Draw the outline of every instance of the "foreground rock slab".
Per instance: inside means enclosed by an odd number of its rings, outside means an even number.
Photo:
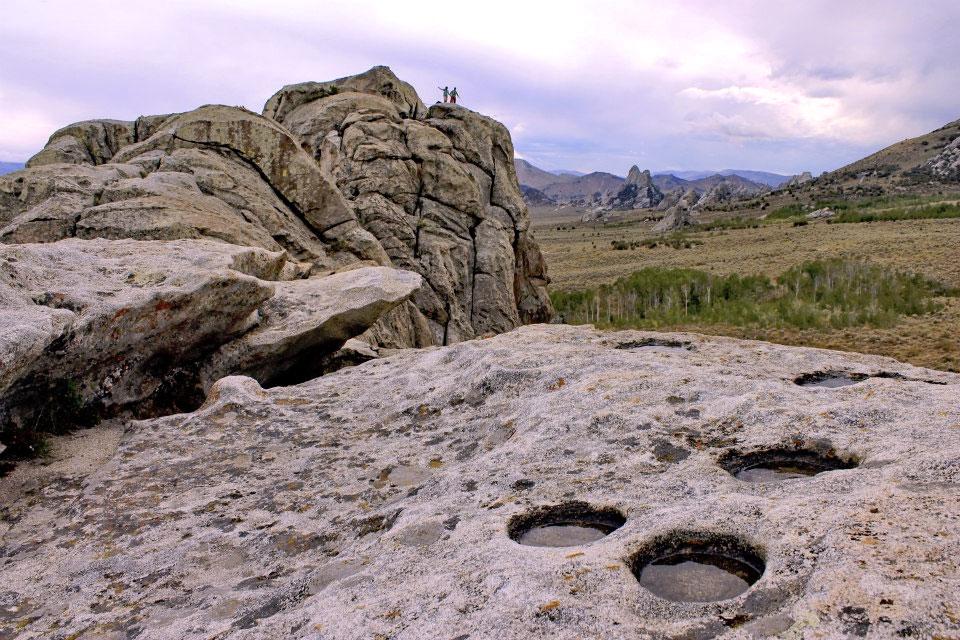
[[[0,245],[0,443],[22,455],[37,447],[39,432],[55,433],[126,412],[141,417],[167,414],[196,408],[202,402],[204,390],[218,378],[231,374],[247,374],[266,384],[293,376],[299,381],[320,375],[326,366],[324,358],[339,349],[345,341],[369,329],[384,314],[407,300],[422,285],[420,275],[387,267],[361,267],[324,276],[272,282],[298,273],[283,253],[205,240],[154,241],[69,239],[51,243]]]
[[[132,423],[112,459],[81,481],[52,483],[3,507],[0,529],[0,635],[28,638],[483,638],[950,637],[960,632],[960,405],[960,376],[924,370],[876,357],[681,334],[599,333],[588,327],[534,325],[486,340],[396,354],[294,386],[264,389],[250,377],[226,377],[214,385],[204,406],[194,413]],[[655,542],[681,535],[728,537],[749,548],[764,565],[759,579],[741,595],[715,602],[674,602],[641,587],[629,560]],[[571,547],[524,547],[507,535],[511,519],[543,507],[579,502],[623,515],[623,525],[596,541]],[[752,483],[733,476],[729,460],[770,450],[803,451],[843,460],[845,465],[813,476]]]

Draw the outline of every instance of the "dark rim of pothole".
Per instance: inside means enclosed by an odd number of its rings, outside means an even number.
[[[747,452],[729,451],[717,461],[728,473],[740,479],[751,481],[776,480],[776,477],[762,478],[751,478],[748,473],[763,470],[782,474],[782,479],[793,477],[812,476],[829,471],[851,469],[857,467],[861,461],[856,457],[850,455],[844,456],[831,449],[818,450],[811,448],[776,447]]]
[[[794,379],[794,383],[801,386],[808,386],[828,388],[836,388],[856,384],[872,378],[898,380],[938,385],[946,385],[947,382],[920,378],[912,378],[896,372],[881,371],[869,374],[858,372],[853,372],[834,370],[827,370],[803,374]]]
[[[551,527],[577,527],[596,530],[599,537],[605,537],[625,524],[627,518],[618,510],[611,507],[595,507],[585,502],[577,501],[541,507],[514,516],[507,522],[507,535],[518,544],[530,544],[523,540],[527,534],[536,530]],[[574,543],[570,545],[545,545],[533,544],[533,546],[575,546],[580,543]]]
[[[744,593],[763,576],[766,569],[764,552],[736,535],[697,531],[675,531],[657,537],[627,558],[626,563],[639,583],[656,596],[677,602],[709,602],[730,599]],[[696,573],[699,567],[726,577],[726,581],[709,575],[702,578]]]
[[[794,383],[801,386],[811,386],[831,388],[852,385],[869,379],[872,375],[857,372],[835,371],[818,371],[800,375],[794,379]]]
[[[694,348],[691,342],[666,339],[652,338],[644,338],[644,339],[622,342],[614,345],[614,348],[624,350],[649,347],[656,347],[678,349],[693,350]]]

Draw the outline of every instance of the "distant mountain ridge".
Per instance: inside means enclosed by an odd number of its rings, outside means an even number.
[[[763,171],[753,170],[731,169],[724,169],[717,171],[694,170],[672,171],[653,171],[654,175],[672,175],[687,180],[696,180],[709,177],[714,175],[727,176],[738,176],[759,184],[765,184],[773,188],[778,187],[787,182],[792,176]]]
[[[515,163],[518,179],[528,204],[532,206],[567,205],[608,208],[628,208],[631,204],[643,209],[657,205],[660,201],[652,190],[644,197],[638,198],[636,193],[623,193],[629,185],[629,179],[606,172],[595,172],[579,175],[568,172],[559,174],[541,169],[525,160],[516,159]],[[724,198],[750,196],[769,190],[770,185],[765,182],[755,181],[730,171],[725,175],[717,173],[699,175],[705,172],[680,172],[685,174],[700,176],[693,179],[686,179],[675,174],[661,173],[652,175],[649,186],[642,189],[655,188],[661,195],[674,194],[667,201],[677,202],[682,194],[691,191],[699,196],[715,191]],[[778,185],[790,178],[764,172],[744,172],[758,174],[770,180],[772,175],[784,179]],[[641,171],[635,166],[631,170],[635,182]]]
[[[14,172],[24,168],[24,163],[12,162],[0,162],[0,175],[2,175]]]
[[[739,169],[724,169],[720,170],[650,170],[654,177],[671,175],[687,181],[694,181],[716,175],[725,176],[738,176],[759,184],[763,184],[775,188],[784,184],[793,176],[764,171]],[[565,169],[547,170],[540,169],[529,162],[518,158],[516,162],[519,176],[520,164],[541,174],[545,181],[540,185],[522,181],[520,182],[539,189],[560,177],[582,177],[589,174],[585,172]]]
[[[960,187],[960,120],[956,120],[926,134],[898,142],[861,159],[830,172],[798,182],[784,185],[784,189],[791,189],[797,197],[803,196],[811,201],[830,199],[845,199],[882,196],[892,193],[937,193],[945,188],[954,190]]]

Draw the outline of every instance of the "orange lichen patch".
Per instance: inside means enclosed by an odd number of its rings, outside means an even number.
[[[553,600],[540,606],[540,612],[546,612],[555,609],[561,605],[560,600]]]
[[[565,557],[569,559],[574,558],[585,555],[584,554],[584,552],[580,551],[576,551],[566,555]]]
[[[561,377],[547,387],[549,391],[555,391],[565,386],[566,382],[564,378]]]

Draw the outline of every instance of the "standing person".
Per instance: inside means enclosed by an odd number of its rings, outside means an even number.
[[[458,92],[456,87],[454,87],[450,93],[449,95],[450,99],[450,103],[455,104],[457,103]]]
[[[449,90],[447,86],[446,86],[442,88],[443,96],[443,102],[447,104],[450,93]],[[437,88],[440,89],[440,87]]]

